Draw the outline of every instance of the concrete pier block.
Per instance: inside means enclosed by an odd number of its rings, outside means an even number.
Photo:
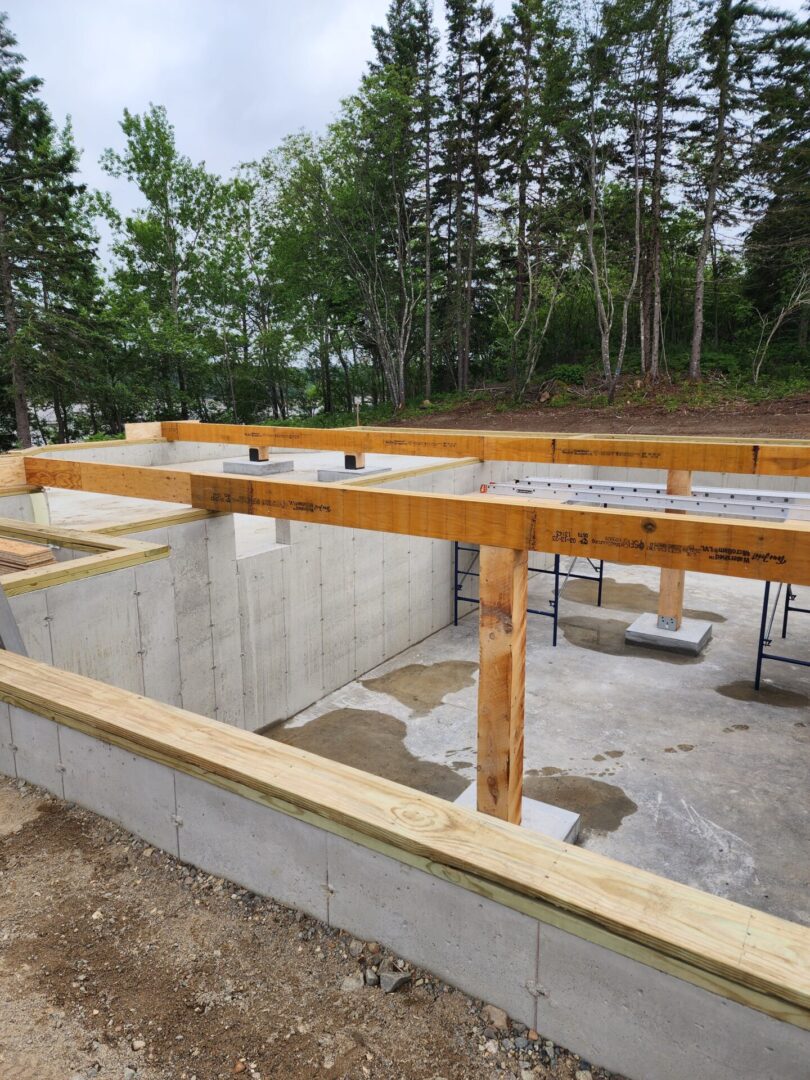
[[[259,894],[273,897],[282,903],[299,908],[324,922],[328,920],[327,861],[327,834],[318,828],[196,778],[176,773],[177,814],[181,824],[179,828],[180,857],[205,871],[231,880]]]
[[[347,469],[343,468],[321,469],[317,470],[317,478],[318,482],[333,482],[364,477],[391,472],[391,467],[377,467],[373,468],[365,467],[360,469]]]
[[[571,811],[524,796],[522,803],[522,827],[568,843],[575,843],[579,833],[581,819],[580,815]],[[476,784],[472,783],[455,801],[455,805],[469,809],[476,810]]]
[[[69,728],[60,727],[60,743],[64,782],[64,797],[132,831],[153,845],[176,856],[178,852],[177,828],[175,822],[174,776],[172,770],[161,764],[133,754]]]
[[[275,459],[263,461],[253,461],[243,458],[236,458],[223,461],[223,473],[256,476],[264,476],[282,473],[294,472],[294,463],[292,459],[283,460]]]
[[[535,986],[537,959],[538,922],[528,916],[336,835],[328,836],[330,904],[329,923],[350,932],[359,938],[383,942],[405,959],[426,969],[472,996],[502,1007],[511,1017],[533,1028],[535,1021]]]
[[[657,614],[643,613],[626,629],[625,640],[627,644],[646,646],[654,648],[665,649],[690,655],[699,655],[707,645],[712,635],[712,622],[684,618],[679,630],[667,630],[659,627]]]

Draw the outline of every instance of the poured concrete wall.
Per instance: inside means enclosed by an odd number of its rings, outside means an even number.
[[[0,773],[26,780],[111,819],[151,843],[201,869],[305,911],[324,922],[367,940],[373,939],[466,992],[505,1009],[513,1017],[595,1063],[637,1080],[806,1080],[810,1033],[655,969],[637,960],[513,909],[504,889],[493,899],[408,864],[408,855],[371,850],[360,835],[335,835],[330,825],[302,821],[197,777],[193,777],[22,710],[0,707]]]

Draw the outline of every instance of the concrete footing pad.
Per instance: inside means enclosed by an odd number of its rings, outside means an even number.
[[[281,473],[293,472],[294,466],[293,460],[278,460],[252,461],[242,458],[226,460],[223,464],[223,472],[235,474],[255,476],[263,476]]]
[[[568,843],[575,843],[579,833],[581,819],[579,814],[536,800],[524,797],[522,805],[522,827]],[[470,809],[476,809],[476,784],[472,783],[464,792],[454,800],[455,805]]]
[[[659,627],[657,615],[650,613],[643,613],[625,631],[625,642],[630,644],[670,650],[690,655],[699,655],[708,643],[712,635],[712,623],[700,620],[684,619],[679,630],[669,630]]]
[[[370,468],[367,467],[359,469],[347,469],[343,468],[325,469],[318,469],[317,478],[319,482],[334,482],[349,479],[357,479],[363,477],[390,472],[391,467],[382,467]]]

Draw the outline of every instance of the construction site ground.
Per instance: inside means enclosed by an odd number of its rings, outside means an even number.
[[[386,967],[385,953],[374,943],[358,942],[306,916],[182,864],[107,821],[19,782],[0,779],[0,1076],[5,1080],[213,1080],[241,1075],[246,1080],[309,1080],[317,1077],[353,1080],[472,1080],[493,1077],[605,1080],[609,1075],[521,1027],[503,1026],[503,1018],[421,971],[409,970],[409,982],[393,993],[363,982],[364,972]]]

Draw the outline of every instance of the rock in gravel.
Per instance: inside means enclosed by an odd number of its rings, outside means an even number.
[[[131,1067],[127,1066],[124,1070],[123,1076],[123,1080],[136,1080],[137,1076],[137,1071]]]
[[[349,945],[349,954],[354,958],[359,958],[363,953],[365,949],[364,942],[353,938]]]
[[[379,985],[380,981],[378,973],[370,968],[365,970],[365,979],[366,985],[373,986]]]
[[[356,972],[344,977],[340,984],[341,991],[352,992],[363,988],[364,982],[363,972]]]
[[[385,993],[393,993],[409,983],[411,980],[411,974],[394,969],[379,972],[379,982],[382,989]]]
[[[592,1073],[588,1070],[577,1070],[575,1074],[575,1080],[592,1080]]]
[[[482,1011],[482,1017],[486,1024],[499,1030],[508,1030],[508,1018],[505,1011],[493,1005],[486,1005]]]
[[[141,1039],[134,1039],[131,1044],[132,1050],[135,1051],[140,1051],[144,1049],[146,1045],[145,1040]]]

